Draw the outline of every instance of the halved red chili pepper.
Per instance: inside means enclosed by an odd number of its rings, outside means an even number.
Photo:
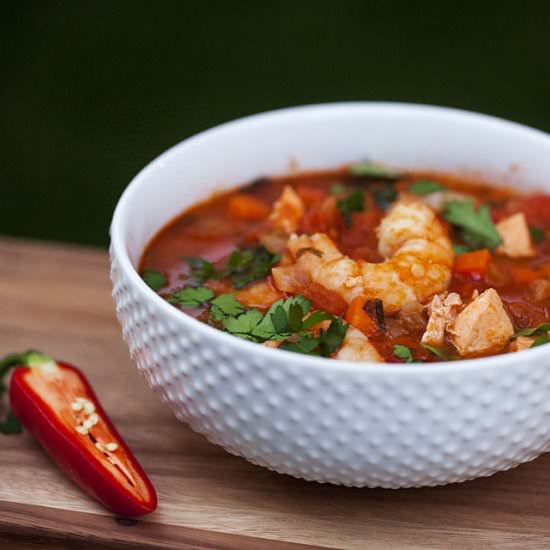
[[[9,390],[11,408],[21,423],[41,444],[58,466],[86,492],[118,516],[133,517],[149,513],[155,510],[157,502],[155,489],[141,467],[104,411],[90,385],[82,373],[74,366],[56,361],[46,355],[36,352],[28,352],[23,354],[10,356],[9,360],[3,362],[0,371],[15,367]]]

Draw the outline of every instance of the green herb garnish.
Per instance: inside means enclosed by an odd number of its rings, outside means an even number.
[[[545,332],[536,337],[536,338],[530,347],[533,348],[545,344],[549,342],[548,336],[549,335]]]
[[[405,360],[406,363],[410,363],[414,362],[413,355],[411,349],[406,346],[399,344],[393,345],[393,355],[398,358]]]
[[[319,343],[319,347],[321,355],[327,357],[331,356],[341,345],[347,331],[348,325],[342,321],[343,320],[339,318],[332,321],[328,328],[320,330]]]
[[[362,191],[355,191],[346,197],[338,200],[337,202],[337,206],[343,218],[345,226],[349,228],[352,224],[352,216],[353,212],[361,212],[365,210],[364,195]]]
[[[202,284],[209,279],[214,277],[216,272],[214,267],[212,263],[200,257],[184,257],[189,267],[191,277],[195,280],[197,284]]]
[[[237,316],[245,311],[245,306],[238,301],[233,294],[220,294],[210,302],[211,306],[210,311],[216,320],[220,321],[228,316]]]
[[[445,351],[430,345],[426,344],[421,344],[423,348],[427,350],[439,358],[444,360],[448,360],[451,358],[450,357]]]
[[[225,266],[218,271],[211,262],[199,257],[188,257],[186,260],[190,268],[190,273],[192,277],[198,284],[202,284],[209,279],[217,279],[230,278],[233,288],[238,289],[244,288],[254,281],[265,278],[269,274],[271,267],[280,260],[280,255],[270,253],[264,246],[260,245],[250,249],[237,249],[232,252]]]
[[[259,342],[266,341],[255,336],[254,333],[258,325],[264,317],[260,311],[253,309],[251,309],[246,311],[237,317],[228,317],[223,320],[223,327],[225,331],[241,338]]]
[[[329,356],[340,346],[347,330],[347,325],[340,319],[336,319],[329,313],[319,310],[306,317],[311,308],[311,302],[300,295],[284,300],[279,300],[272,305],[268,311],[264,314],[255,309],[249,309],[236,316],[228,316],[222,320],[224,330],[236,336],[256,342],[264,342],[270,340],[285,341],[279,348],[305,354]],[[322,320],[330,320],[332,324],[325,330],[321,330],[318,338],[306,332]]]
[[[521,336],[530,336],[535,335],[539,333],[547,333],[550,329],[550,323],[542,323],[535,327],[525,328],[515,333],[514,338]]]
[[[464,201],[455,201],[448,202],[444,214],[445,219],[454,225],[462,229],[462,236],[465,243],[475,249],[487,247],[493,250],[502,242],[502,240],[491,218],[489,208],[485,205],[480,206],[478,210],[475,210],[472,202],[468,200]]]
[[[166,277],[161,273],[157,271],[153,270],[143,270],[141,276],[144,281],[152,290],[157,291],[166,284]]]
[[[305,335],[298,340],[294,342],[286,342],[281,345],[279,349],[282,349],[299,353],[311,355],[320,355],[318,351],[316,351],[319,345],[319,339],[311,335]]]
[[[354,164],[349,167],[349,170],[352,175],[359,176],[364,176],[376,178],[392,179],[396,179],[400,177],[399,173],[388,169],[378,164],[371,161],[366,161]]]
[[[253,249],[236,250],[230,256],[223,276],[230,276],[233,288],[238,289],[244,288],[252,282],[264,278],[269,274],[271,267],[279,261],[281,257],[277,254],[273,254],[263,246],[260,245]]]
[[[186,308],[194,308],[198,307],[212,299],[215,295],[211,289],[204,287],[184,287],[184,288],[174,292],[168,297],[168,301],[173,304],[176,304]]]
[[[529,226],[529,229],[531,237],[535,243],[538,243],[544,240],[545,236],[544,231],[537,227],[533,226]]]
[[[408,187],[408,191],[421,196],[430,194],[445,189],[443,185],[435,181],[431,180],[418,180]]]
[[[397,197],[397,191],[393,182],[388,182],[380,187],[372,191],[373,200],[378,207],[383,210],[387,210],[396,199]]]

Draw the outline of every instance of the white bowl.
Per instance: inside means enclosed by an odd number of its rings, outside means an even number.
[[[112,276],[117,315],[132,356],[149,383],[171,407],[178,418],[228,451],[273,470],[309,480],[347,485],[391,488],[436,485],[490,475],[529,460],[550,449],[550,346],[495,357],[447,363],[402,365],[347,363],[271,349],[236,338],[199,322],[169,305],[144,284],[135,269],[146,243],[169,219],[218,190],[231,188],[260,176],[286,172],[296,162],[300,169],[327,168],[369,157],[399,168],[464,171],[473,169],[492,179],[550,191],[550,136],[526,127],[478,114],[426,106],[382,103],[351,103],[303,107],[261,114],[225,124],[185,140],[153,161],[131,182],[118,203],[111,227]]]

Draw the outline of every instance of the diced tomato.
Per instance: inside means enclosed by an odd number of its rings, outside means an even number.
[[[268,207],[265,203],[258,199],[249,195],[243,194],[236,194],[229,199],[228,206],[228,212],[233,218],[241,220],[258,221],[267,217],[270,211]]]
[[[347,322],[362,332],[367,336],[373,336],[379,333],[380,329],[374,319],[365,311],[364,307],[367,300],[364,296],[358,296],[353,299],[347,309],[344,317]]]
[[[347,304],[341,296],[335,292],[327,289],[316,283],[312,283],[302,289],[302,294],[311,301],[316,308],[326,311],[335,315],[341,315],[346,310]]]
[[[454,271],[458,273],[467,274],[476,277],[483,277],[486,273],[491,259],[491,255],[488,249],[483,249],[476,251],[462,254],[456,257],[454,267]]]

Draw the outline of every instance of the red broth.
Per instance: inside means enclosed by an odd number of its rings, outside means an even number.
[[[264,314],[275,300],[289,298],[289,293],[278,291],[268,272],[262,279],[265,296],[255,301],[245,294],[257,281],[237,290],[233,286],[231,278],[222,273],[233,250],[254,249],[269,229],[269,214],[285,186],[291,186],[302,200],[305,210],[296,232],[300,234],[327,233],[343,254],[353,259],[376,263],[384,261],[378,250],[376,229],[399,194],[418,182],[435,182],[446,190],[464,193],[477,205],[486,205],[494,223],[518,212],[523,213],[530,228],[536,255],[528,258],[513,258],[490,251],[482,253],[485,269],[479,272],[474,265],[471,271],[456,270],[461,255],[457,255],[448,292],[457,292],[465,302],[472,299],[472,292],[495,288],[516,331],[550,321],[550,195],[538,194],[524,195],[505,188],[479,181],[464,180],[452,175],[414,172],[392,177],[354,175],[347,169],[259,179],[230,192],[220,194],[184,212],[165,227],[153,238],[144,251],[139,268],[142,274],[153,272],[159,274],[163,284],[155,283],[150,286],[184,312],[223,330],[223,324],[212,318],[209,302],[183,305],[170,297],[183,288],[201,286],[211,290],[215,295],[232,293],[245,299],[248,309],[256,309]],[[437,356],[420,343],[428,316],[427,311],[415,311],[416,320],[404,320],[402,315],[385,315],[383,328],[368,336],[385,362],[430,362],[458,356],[447,337]],[[345,316],[348,305],[337,292],[329,291],[318,285],[307,285],[303,293],[312,304],[312,308],[328,311],[336,316]],[[211,263],[217,276],[198,280],[191,275],[189,258],[199,257]],[[351,209],[348,221],[337,202],[357,192],[363,195],[363,208]],[[450,225],[440,213],[441,222],[448,228],[450,239],[460,248],[464,243],[462,228]],[[410,349],[410,356],[396,353],[396,344]],[[470,252],[485,245],[470,247]],[[507,352],[507,346],[495,353]],[[430,193],[419,197],[423,201]]]

